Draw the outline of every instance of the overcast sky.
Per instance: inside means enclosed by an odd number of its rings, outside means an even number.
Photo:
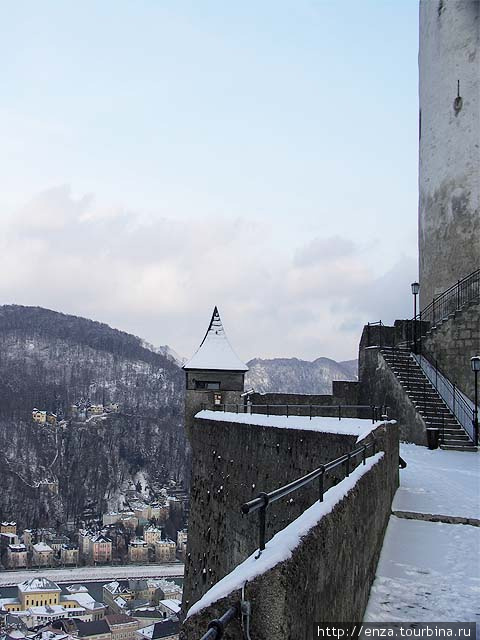
[[[217,303],[231,341],[241,357],[354,358],[363,323],[412,316],[410,282],[417,277],[417,85],[418,9],[416,0],[278,1],[84,0],[80,2],[0,0],[0,250],[0,303],[36,305],[95,319],[135,334],[156,345],[167,344],[188,357],[202,340],[213,306]]]

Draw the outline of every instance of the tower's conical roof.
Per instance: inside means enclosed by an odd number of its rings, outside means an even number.
[[[217,307],[215,307],[212,316],[207,332],[201,344],[193,356],[183,367],[184,369],[209,370],[244,371],[248,371],[248,367],[239,358],[234,351],[227,338]]]

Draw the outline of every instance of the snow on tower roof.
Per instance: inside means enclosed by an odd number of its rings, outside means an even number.
[[[217,307],[215,307],[212,316],[207,332],[201,344],[193,356],[183,367],[184,369],[242,371],[248,371],[248,367],[240,359],[234,351],[227,338]]]

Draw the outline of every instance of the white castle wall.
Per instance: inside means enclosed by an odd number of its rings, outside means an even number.
[[[480,4],[478,0],[420,0],[419,96],[420,102],[419,186],[419,216],[420,302],[423,307],[452,284],[480,266],[480,55],[479,44]],[[457,81],[460,81],[460,101],[455,105],[457,94]]]

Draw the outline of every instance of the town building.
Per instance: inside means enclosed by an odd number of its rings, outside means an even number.
[[[12,569],[24,568],[27,567],[28,559],[28,552],[27,547],[23,544],[12,544],[7,546],[7,555],[6,560],[7,568]]]
[[[182,600],[183,588],[172,581],[165,579],[152,580],[147,580],[151,588],[155,588],[154,604],[157,604],[161,600],[169,599],[172,600]]]
[[[74,584],[66,588],[67,594],[61,597],[61,602],[65,607],[78,606],[82,607],[85,611],[85,619],[92,621],[101,620],[105,615],[108,608],[106,604],[97,601],[91,596],[86,587],[82,585]]]
[[[39,409],[35,408],[32,411],[32,418],[34,422],[41,424],[45,424],[47,417],[47,412],[42,410],[37,410]]]
[[[99,415],[104,413],[104,408],[103,404],[92,404],[87,407],[87,412],[92,415]]]
[[[155,560],[160,563],[165,562],[174,562],[176,559],[176,543],[168,538],[164,540],[158,540],[154,543],[155,549]]]
[[[89,543],[89,550],[88,554],[90,562],[94,564],[104,564],[112,561],[112,541],[102,534],[97,534],[92,536]]]
[[[139,522],[133,511],[125,511],[121,512],[112,512],[102,515],[103,526],[109,526],[115,524],[121,524],[127,528],[134,529],[138,526]]]
[[[136,632],[136,640],[178,640],[180,628],[180,624],[178,620],[173,620],[167,619],[162,621],[157,622],[153,625],[143,628]]]
[[[158,610],[162,613],[165,618],[169,617],[170,618],[174,616],[178,616],[180,614],[181,606],[181,600],[175,599],[165,599],[159,601],[158,605]]]
[[[169,508],[168,504],[164,503],[164,504],[155,503],[150,505],[150,519],[155,520],[158,522],[163,523],[168,519],[169,513]]]
[[[56,532],[48,532],[42,536],[42,540],[48,544],[55,552],[59,552],[64,545],[70,545],[70,540],[67,536],[55,533]]]
[[[6,533],[0,533],[0,548],[2,551],[6,549],[9,545],[17,545],[19,542],[18,536],[14,533],[10,533],[4,532]]]
[[[30,628],[60,620],[77,618],[85,621],[98,620],[104,617],[107,607],[102,603],[95,601],[86,588],[79,585],[68,587],[66,595],[62,595],[60,587],[55,583],[46,578],[42,577],[28,580],[18,585],[18,594],[16,598],[6,598],[0,600],[0,609],[18,616]]]
[[[135,636],[135,631],[139,629],[139,622],[135,618],[125,614],[121,613],[117,614],[106,615],[105,619],[110,629],[111,635],[111,640],[132,640]]]
[[[62,565],[77,566],[79,561],[79,550],[76,546],[69,544],[64,544],[60,549],[60,560]]]
[[[156,541],[161,539],[163,533],[162,529],[152,525],[144,530],[144,538],[147,544],[153,547]]]
[[[149,550],[148,545],[146,541],[140,538],[135,538],[128,544],[128,558],[129,562],[136,563],[143,563],[148,562],[148,554]]]
[[[13,522],[4,521],[6,522],[1,522],[0,527],[0,533],[8,533],[16,535],[17,533],[17,526],[16,522],[12,521]]]
[[[123,584],[118,581],[113,581],[103,585],[103,602],[108,606],[110,611],[115,612],[119,612],[125,610],[127,607],[127,603],[135,598],[135,594],[124,584]]]
[[[72,630],[72,635],[77,638],[81,638],[87,640],[111,640],[111,631],[109,626],[105,619],[85,622],[83,621],[75,621],[75,624]]]
[[[32,565],[38,567],[47,567],[53,565],[54,555],[54,551],[49,545],[44,542],[39,542],[33,545]]]
[[[184,554],[186,553],[186,549],[188,537],[188,534],[186,529],[177,532],[177,550],[180,554]]]
[[[33,545],[33,531],[30,529],[24,529],[22,536],[23,543],[24,543],[28,550],[30,550]]]

